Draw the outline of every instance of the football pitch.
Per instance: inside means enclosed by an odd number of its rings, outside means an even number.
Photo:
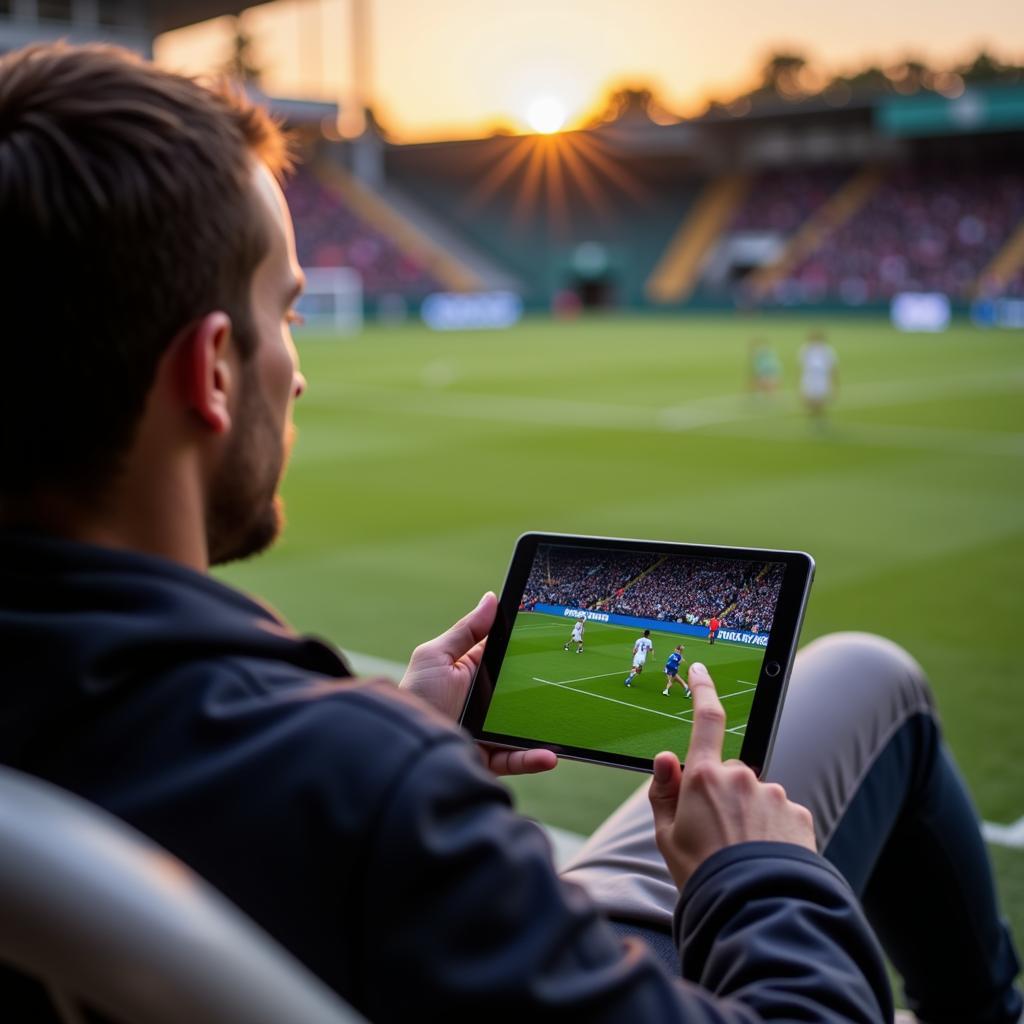
[[[727,716],[724,757],[738,757],[764,652],[719,641],[712,645],[702,638],[681,637],[675,633],[651,631],[654,647],[641,674],[627,687],[623,684],[630,671],[633,645],[641,629],[591,622],[587,624],[583,652],[578,654],[575,643],[565,650],[573,622],[567,618],[520,612],[517,616],[485,726],[491,732],[650,759],[664,749],[685,756],[692,726],[692,705],[678,684],[665,696],[664,662],[678,642],[685,647],[681,677],[693,660],[705,663],[713,677]]]
[[[984,819],[1006,827],[1024,819],[1024,702],[1021,671],[1024,597],[1024,332],[980,330],[961,322],[939,335],[900,334],[878,318],[758,317],[613,317],[564,323],[532,319],[507,332],[435,334],[422,327],[371,328],[351,340],[304,332],[297,339],[309,388],[295,409],[299,434],[284,490],[289,525],[281,542],[266,556],[228,568],[223,575],[275,605],[297,628],[328,637],[345,648],[398,662],[473,606],[485,589],[500,589],[517,535],[537,530],[808,550],[818,561],[802,641],[836,630],[869,630],[890,636],[917,656],[933,683],[945,733]],[[513,782],[520,808],[552,824],[586,834],[639,782],[636,773],[564,761],[551,775]],[[820,431],[809,425],[796,396],[797,352],[810,329],[823,327],[839,358],[840,391],[829,424]],[[1000,892],[1024,949],[1024,849],[992,845]],[[758,338],[773,346],[784,366],[781,391],[757,400],[746,391],[749,345]],[[560,681],[593,673],[567,666],[540,677]],[[558,652],[564,662],[590,664],[591,658]]]

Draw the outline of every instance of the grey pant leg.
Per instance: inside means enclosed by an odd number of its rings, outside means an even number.
[[[813,813],[820,847],[828,840],[864,776],[889,739],[912,714],[932,709],[931,695],[920,668],[908,654],[890,641],[866,634],[842,633],[820,638],[803,649],[795,659],[772,760],[765,777],[782,783],[791,799],[808,807]],[[646,782],[601,825],[563,871],[563,877],[585,887],[607,916],[670,932],[678,892],[656,847]]]

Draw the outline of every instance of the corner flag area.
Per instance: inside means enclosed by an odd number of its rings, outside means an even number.
[[[577,655],[575,645],[563,649],[574,625],[572,619],[522,612],[517,616],[485,726],[488,731],[646,758],[666,749],[685,757],[692,726],[692,703],[677,684],[665,695],[664,663],[677,644],[683,642],[685,660],[679,672],[682,679],[691,663],[701,661],[709,668],[727,715],[727,726],[723,757],[739,757],[764,650],[718,641],[713,645],[703,638],[682,638],[676,633],[651,631],[654,648],[641,672],[628,688],[623,684],[631,669],[633,644],[643,630],[588,621],[582,654]]]

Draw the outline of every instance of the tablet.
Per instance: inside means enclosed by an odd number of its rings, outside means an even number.
[[[770,754],[814,570],[813,558],[804,552],[737,548],[610,538],[531,533],[519,537],[491,632],[463,713],[462,724],[482,743],[515,748],[544,747],[563,757],[651,772],[653,757],[662,750],[675,751],[683,759],[692,730],[693,706],[685,686],[689,664],[704,662],[714,680],[727,717],[723,758],[738,757],[761,774]]]

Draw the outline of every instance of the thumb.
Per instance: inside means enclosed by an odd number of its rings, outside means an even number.
[[[486,637],[495,620],[497,608],[497,598],[493,592],[488,591],[484,594],[475,608],[429,644],[429,645],[455,661],[467,654],[473,647]]]
[[[671,826],[675,819],[681,776],[681,768],[677,756],[669,752],[661,752],[654,759],[654,771],[648,794],[652,808],[656,833]]]

